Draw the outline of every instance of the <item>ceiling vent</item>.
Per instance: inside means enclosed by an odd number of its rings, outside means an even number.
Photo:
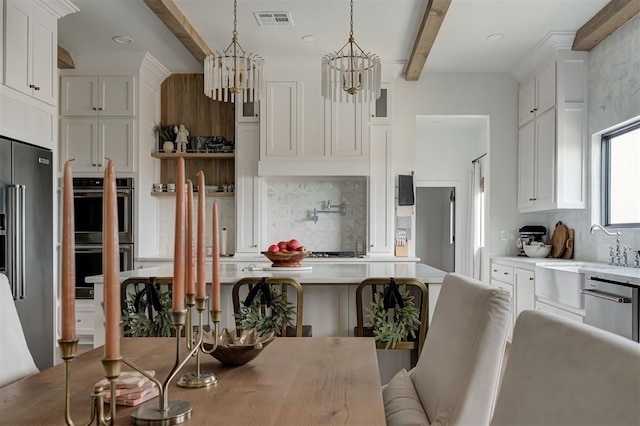
[[[292,27],[293,25],[292,17],[290,12],[254,12],[254,15],[257,21],[260,26],[271,27],[277,26],[278,27]]]

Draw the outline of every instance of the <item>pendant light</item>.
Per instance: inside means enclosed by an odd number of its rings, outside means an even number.
[[[379,98],[381,91],[381,62],[378,56],[370,52],[364,52],[356,42],[353,36],[353,0],[350,0],[350,30],[348,42],[338,51],[326,54],[322,59],[322,96],[326,99],[336,102],[369,102]]]
[[[234,0],[234,14],[232,40],[229,46],[222,52],[217,51],[207,56],[204,61],[204,91],[207,96],[217,101],[230,102],[235,102],[238,95],[243,102],[253,102],[262,98],[264,91],[264,79],[263,75],[264,59],[256,54],[246,52],[241,46],[238,40],[237,25],[237,0]]]

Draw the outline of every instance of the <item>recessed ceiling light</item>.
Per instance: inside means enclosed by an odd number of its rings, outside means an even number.
[[[302,41],[306,43],[312,43],[317,42],[321,39],[319,37],[312,35],[306,35],[302,37]]]
[[[487,40],[490,41],[499,41],[503,39],[504,38],[504,34],[492,34],[488,36],[487,35]]]
[[[132,42],[133,40],[132,38],[125,36],[115,36],[111,39],[115,42],[121,44],[128,44]]]

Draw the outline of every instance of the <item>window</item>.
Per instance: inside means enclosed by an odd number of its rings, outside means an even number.
[[[623,227],[640,227],[640,121],[602,136],[602,216],[605,225]]]

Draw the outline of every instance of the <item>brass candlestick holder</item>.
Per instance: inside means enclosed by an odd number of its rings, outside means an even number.
[[[186,294],[186,303],[188,307],[186,339],[188,349],[195,349],[194,355],[196,359],[196,372],[190,372],[183,375],[177,383],[178,387],[189,388],[198,388],[207,387],[217,383],[217,379],[214,373],[210,372],[201,372],[200,365],[200,352],[205,353],[211,353],[217,348],[217,338],[216,338],[212,349],[204,350],[203,339],[204,334],[203,323],[203,314],[206,308],[208,297],[196,297],[192,294]],[[194,333],[192,325],[192,319],[191,312],[194,305],[198,311],[199,321],[198,333]],[[211,311],[213,323],[213,335],[217,336],[218,330],[218,325],[221,315],[221,311]]]
[[[133,411],[131,415],[133,425],[172,425],[181,423],[189,419],[192,413],[192,407],[190,403],[186,401],[168,399],[168,386],[173,379],[197,349],[197,347],[193,348],[181,362],[180,358],[181,334],[185,325],[187,310],[172,311],[173,318],[173,322],[176,333],[176,356],[174,365],[171,371],[163,383],[146,372],[128,360],[124,359],[122,361],[133,369],[138,371],[155,382],[159,386],[160,392],[158,400],[152,400],[140,406]]]
[[[96,424],[102,426],[109,426],[115,424],[116,412],[116,387],[115,380],[120,376],[122,358],[108,359],[103,358],[102,361],[105,376],[110,382],[111,401],[109,415],[105,415],[105,391],[103,387],[97,386],[91,396],[90,419],[82,425],[87,426],[93,424],[95,419]],[[67,340],[59,339],[58,341],[61,357],[65,363],[65,418],[66,424],[71,426],[75,425],[71,417],[70,390],[70,365],[77,353],[78,339]]]

